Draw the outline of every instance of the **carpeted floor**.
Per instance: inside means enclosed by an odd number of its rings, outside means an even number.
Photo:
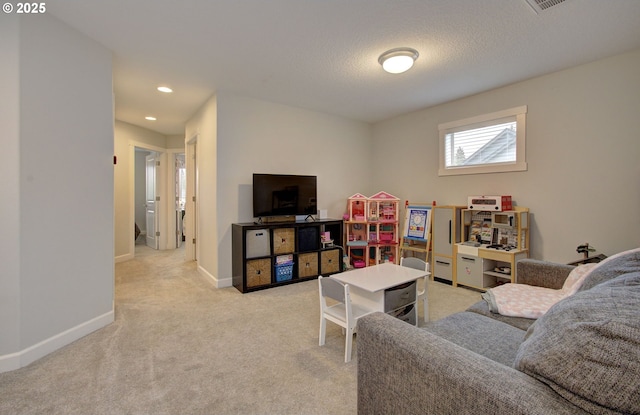
[[[116,322],[77,341],[19,370],[0,374],[0,414],[354,414],[356,410],[356,367],[357,339],[354,345],[354,360],[344,364],[344,341],[339,327],[328,323],[326,346],[318,347],[319,306],[316,280],[242,295],[234,288],[215,289],[208,280],[197,273],[195,263],[183,261],[183,251],[155,251],[144,246],[137,246],[136,259],[116,265]],[[476,292],[431,281],[429,287],[430,315],[433,320],[466,308],[481,298]]]

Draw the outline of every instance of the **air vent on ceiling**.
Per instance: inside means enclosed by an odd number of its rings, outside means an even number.
[[[525,0],[533,9],[537,14],[553,6],[555,6],[567,0]]]

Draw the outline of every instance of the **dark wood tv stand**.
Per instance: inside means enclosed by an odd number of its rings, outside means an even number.
[[[277,222],[261,223],[240,223],[232,224],[232,260],[233,286],[243,293],[314,279],[319,275],[329,275],[343,271],[343,221],[334,219],[321,219],[313,221]],[[323,240],[322,237],[325,232],[329,232],[329,238],[333,243]],[[293,264],[285,264],[290,259]]]

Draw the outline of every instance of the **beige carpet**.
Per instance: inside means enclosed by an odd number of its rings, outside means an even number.
[[[194,262],[185,262],[181,251],[156,251],[137,245],[136,259],[116,265],[116,322],[19,370],[0,374],[0,414],[352,414],[356,413],[356,358],[346,365],[343,360],[344,341],[339,327],[328,323],[326,346],[318,347],[319,306],[316,280],[242,295],[235,288],[215,289],[208,280],[197,273]],[[481,298],[477,292],[433,282],[429,286],[430,314],[434,320],[465,308]],[[354,346],[354,358],[357,351],[357,339]]]

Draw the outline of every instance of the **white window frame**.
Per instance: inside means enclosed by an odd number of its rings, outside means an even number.
[[[439,135],[439,176],[493,173],[523,171],[527,171],[526,152],[526,142],[525,138],[527,105],[513,108],[468,118],[461,120],[444,123],[438,125]],[[496,124],[515,119],[516,123],[516,161],[485,164],[469,166],[456,166],[446,167],[445,157],[446,149],[445,136],[450,133]]]

